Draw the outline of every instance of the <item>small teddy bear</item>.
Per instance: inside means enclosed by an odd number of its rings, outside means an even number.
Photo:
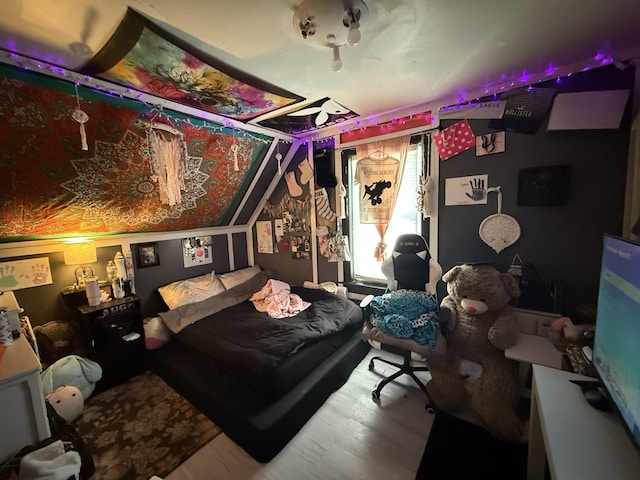
[[[444,410],[453,411],[469,406],[487,430],[498,438],[513,441],[523,441],[525,437],[523,425],[515,411],[519,397],[519,381],[517,364],[504,356],[504,350],[514,345],[517,338],[517,327],[509,301],[520,294],[516,279],[508,273],[501,273],[492,266],[486,264],[456,265],[441,278],[447,285],[448,296],[441,301],[441,309],[448,309],[452,312],[446,328],[447,354],[431,358],[430,369],[433,378],[427,385],[428,392],[436,406]],[[474,365],[476,369],[467,369],[468,373],[462,373],[469,364]]]

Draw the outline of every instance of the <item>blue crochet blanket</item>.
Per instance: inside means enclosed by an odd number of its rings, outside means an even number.
[[[437,316],[438,304],[436,296],[424,292],[409,290],[397,290],[374,298],[369,304],[370,312],[370,322],[382,332],[396,338],[413,340],[417,343],[434,349],[438,326]]]

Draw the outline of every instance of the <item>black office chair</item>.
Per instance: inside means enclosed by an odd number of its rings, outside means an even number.
[[[440,324],[446,320],[445,316],[440,314],[435,296],[436,292],[436,285],[442,275],[442,268],[431,256],[426,242],[422,236],[415,234],[405,234],[398,237],[391,256],[383,262],[381,269],[387,278],[387,293],[403,290],[412,290],[418,292],[426,292],[435,306],[435,310]],[[427,409],[432,410],[431,400],[425,385],[415,373],[421,371],[429,371],[428,367],[424,364],[417,366],[412,363],[414,353],[420,357],[424,357],[427,351],[431,349],[412,340],[401,338],[396,338],[382,332],[376,327],[371,324],[371,303],[376,297],[370,295],[360,303],[367,321],[362,335],[373,347],[394,353],[402,357],[402,363],[392,361],[379,355],[370,359],[369,370],[374,370],[376,360],[397,368],[396,372],[380,381],[372,393],[372,399],[378,400],[384,387],[402,375],[409,375],[426,395],[428,400]]]

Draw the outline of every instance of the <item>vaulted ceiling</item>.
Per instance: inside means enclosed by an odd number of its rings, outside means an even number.
[[[365,124],[461,102],[517,85],[526,84],[609,62],[624,62],[638,57],[640,50],[640,3],[636,0],[400,0],[365,0],[369,16],[361,27],[362,37],[359,45],[339,48],[344,68],[338,73],[331,71],[332,49],[309,45],[294,27],[294,12],[303,0],[247,0],[225,1],[189,0],[4,0],[0,20],[0,48],[74,70],[84,64],[103,47],[119,25],[129,6],[153,19],[188,43],[227,64],[306,99],[306,105],[327,97],[358,114],[359,120]],[[324,0],[316,3],[349,4],[346,0]],[[332,133],[330,127],[321,134]]]

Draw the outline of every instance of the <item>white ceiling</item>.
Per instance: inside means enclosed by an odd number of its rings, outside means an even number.
[[[3,0],[0,21],[0,48],[73,69],[79,67],[102,47],[114,31],[130,6],[179,32],[195,46],[248,73],[312,101],[328,96],[373,123],[386,115],[417,113],[425,109],[447,105],[498,91],[528,74],[527,83],[549,78],[544,73],[550,65],[558,67],[553,76],[593,64],[597,52],[621,62],[640,55],[640,0],[364,0],[369,9],[369,23],[363,30],[361,44],[340,49],[344,67],[338,74],[330,71],[331,51],[306,44],[293,29],[293,13],[302,0]],[[70,46],[75,43],[85,44],[92,53],[75,54]],[[339,4],[342,0],[323,0]]]

